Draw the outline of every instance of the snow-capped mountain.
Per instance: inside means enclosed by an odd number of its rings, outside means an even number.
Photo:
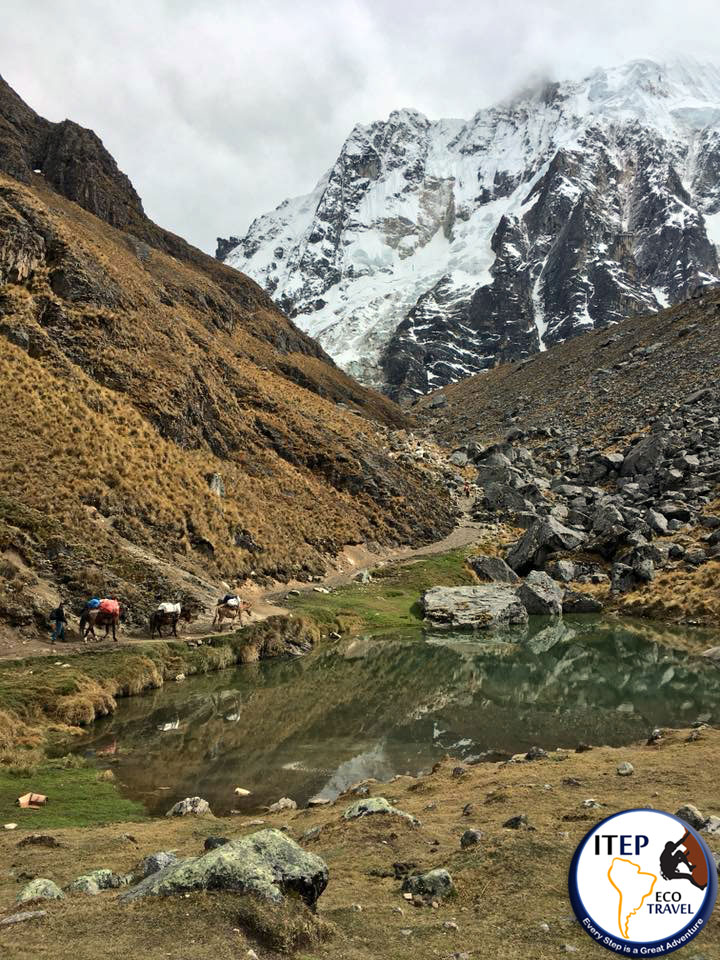
[[[414,110],[394,111],[387,120],[355,127],[332,168],[309,195],[284,201],[276,210],[255,220],[244,238],[219,239],[217,256],[261,282],[279,304],[349,372],[397,397],[407,397],[478,372],[502,360],[522,357],[593,327],[603,326],[683,300],[700,285],[717,282],[720,233],[720,68],[688,61],[661,64],[643,60],[595,72],[580,82],[548,83],[475,115],[471,120],[430,120]]]

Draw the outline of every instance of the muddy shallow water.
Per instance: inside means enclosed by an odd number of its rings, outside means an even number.
[[[492,636],[412,633],[390,637],[357,637],[299,660],[255,664],[196,678],[120,702],[115,716],[96,722],[74,749],[113,769],[122,792],[143,802],[151,814],[162,814],[179,798],[199,794],[221,815],[233,809],[253,810],[288,795],[301,805],[315,794],[331,797],[364,777],[390,778],[397,773],[419,774],[447,752],[469,763],[486,755],[494,759],[532,747],[575,747],[579,742],[619,745],[647,736],[654,727],[687,725],[699,718],[720,718],[720,668],[688,652],[688,631],[643,623],[577,617],[554,623],[536,617],[529,629]],[[697,651],[718,642],[716,634],[696,634],[691,645]],[[239,785],[253,794],[238,802],[232,790]]]

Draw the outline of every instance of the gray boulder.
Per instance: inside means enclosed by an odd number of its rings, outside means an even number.
[[[563,590],[548,574],[534,569],[527,576],[524,583],[517,589],[516,594],[528,613],[534,615],[542,615],[559,616],[562,612]]]
[[[706,819],[695,805],[689,803],[682,806],[677,810],[675,815],[686,823],[697,830],[701,830],[706,825]]]
[[[424,874],[409,876],[403,881],[402,891],[417,896],[432,900],[445,898],[454,892],[454,886],[451,875],[446,869],[438,868]]]
[[[463,833],[460,839],[460,844],[462,849],[467,849],[478,845],[483,836],[481,831],[473,829],[466,829]]]
[[[479,555],[468,558],[467,563],[480,579],[490,582],[511,583],[515,583],[519,582],[519,577],[505,562],[501,557]]]
[[[625,593],[634,589],[638,583],[638,578],[633,568],[626,564],[618,562],[613,564],[611,571],[611,591],[614,593]]]
[[[568,583],[576,579],[579,574],[578,566],[573,561],[566,559],[561,559],[548,566],[547,571],[553,579]]]
[[[569,551],[575,550],[587,540],[584,533],[565,526],[551,516],[536,521],[527,531],[511,548],[506,558],[509,566],[518,573],[522,574],[533,568],[541,568],[551,553],[564,550]]]
[[[125,877],[114,874],[110,869],[97,869],[81,876],[75,879],[70,885],[69,890],[75,893],[83,893],[89,895],[97,895],[102,890],[116,889],[126,884],[127,880]]]
[[[138,879],[143,879],[156,873],[168,866],[178,862],[178,858],[175,853],[167,851],[160,851],[146,856],[138,865],[133,872]]]
[[[174,816],[199,815],[211,814],[209,802],[199,797],[190,797],[177,802],[166,814],[167,817]]]
[[[44,878],[36,878],[25,885],[21,890],[16,898],[18,903],[26,903],[42,899],[63,899],[64,895],[61,889],[51,880]]]
[[[516,489],[508,484],[494,482],[486,486],[483,504],[488,511],[504,514],[521,513],[531,513],[534,505]]]
[[[658,467],[664,456],[667,445],[667,440],[665,434],[661,432],[656,432],[648,435],[633,446],[624,458],[621,469],[621,476],[631,476],[650,473]]]
[[[360,819],[367,816],[374,815],[387,815],[396,816],[406,820],[414,826],[420,825],[418,819],[412,815],[405,812],[391,805],[388,800],[382,797],[373,797],[359,800],[350,806],[343,814],[343,820],[349,820]]]
[[[644,517],[645,521],[654,533],[661,535],[666,535],[668,532],[668,522],[666,517],[661,513],[653,509],[648,509],[646,512]]]
[[[275,903],[282,902],[287,893],[298,894],[308,906],[313,907],[327,885],[329,874],[327,866],[321,858],[304,850],[294,841],[279,830],[266,829],[223,845],[199,857],[179,861],[149,876],[120,896],[121,902],[129,902],[148,896],[171,896],[199,890],[223,890],[251,894]]]
[[[491,585],[485,585],[458,587],[434,587],[424,593],[422,600],[426,620],[435,626],[471,629],[489,629],[527,623],[527,612],[511,587]]]
[[[571,614],[597,613],[602,611],[604,605],[592,595],[578,591],[566,590],[564,594],[562,604],[564,613]]]

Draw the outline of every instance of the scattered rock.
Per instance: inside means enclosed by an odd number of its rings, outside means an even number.
[[[541,568],[551,553],[560,550],[572,551],[582,545],[587,538],[584,533],[564,526],[552,516],[535,521],[524,535],[510,550],[507,557],[507,563],[516,573],[523,574],[534,568]]]
[[[503,823],[504,828],[517,830],[522,829],[530,829],[528,817],[524,814],[520,814],[512,817]]]
[[[676,812],[676,816],[697,830],[702,830],[707,820],[695,805],[689,803],[680,807]]]
[[[516,573],[508,566],[502,558],[491,556],[472,556],[468,558],[467,562],[470,567],[480,579],[488,582],[505,583],[518,583],[520,579]]]
[[[19,840],[16,846],[19,848],[30,846],[43,846],[53,848],[57,848],[62,846],[60,842],[55,838],[53,836],[41,834],[31,834]]]
[[[68,889],[74,893],[83,893],[89,895],[96,895],[105,890],[116,889],[124,885],[128,882],[128,878],[114,874],[110,869],[97,869],[81,876],[75,879],[70,885]]]
[[[203,847],[205,851],[213,850],[230,842],[229,838],[217,836],[210,836],[205,839]]]
[[[139,879],[143,879],[169,866],[178,862],[178,858],[174,852],[168,851],[160,851],[144,857],[132,873]]]
[[[472,829],[465,830],[460,839],[460,844],[462,849],[466,849],[477,845],[483,837],[481,831]]]
[[[47,911],[41,910],[39,911],[27,911],[14,914],[0,920],[0,925],[11,925],[45,917],[47,915]]]
[[[317,855],[307,852],[280,830],[266,829],[223,845],[199,857],[182,860],[148,877],[121,895],[120,900],[127,903],[147,896],[165,896],[206,889],[251,893],[262,899],[281,903],[287,893],[298,894],[311,909],[326,887],[329,875],[327,866]]]
[[[413,825],[419,825],[417,818],[391,805],[388,800],[382,797],[374,797],[360,800],[349,807],[343,814],[343,819],[348,820],[358,819],[370,815],[392,815],[405,819]]]
[[[174,816],[200,815],[211,814],[209,802],[199,797],[190,797],[177,802],[165,815],[169,817]]]
[[[42,899],[64,899],[64,894],[60,888],[51,880],[44,878],[36,878],[25,885],[17,896],[17,902],[24,903]]]
[[[627,761],[623,761],[618,764],[616,769],[617,775],[625,777],[634,774],[634,768],[632,764]]]
[[[276,813],[288,810],[297,810],[297,803],[289,797],[283,797],[268,807],[268,813]]]
[[[442,899],[454,892],[452,877],[446,869],[438,868],[423,874],[409,876],[403,881],[402,892],[428,899]]]

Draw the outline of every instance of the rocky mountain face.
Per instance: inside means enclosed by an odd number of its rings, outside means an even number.
[[[503,521],[526,530],[505,554],[508,566],[521,577],[538,570],[554,579],[566,596],[561,605],[566,612],[590,612],[601,608],[597,595],[628,612],[673,619],[688,617],[714,624],[720,612],[720,400],[714,387],[720,373],[720,294],[708,291],[654,317],[631,319],[614,329],[591,332],[524,361],[507,364],[444,389],[419,403],[429,433],[456,447],[450,461],[473,469],[476,483],[475,519]],[[504,581],[507,568],[490,568],[488,558],[475,571],[485,579]]]
[[[548,83],[479,113],[470,120],[430,121],[416,110],[395,111],[387,121],[356,126],[332,167],[309,195],[286,202],[253,223],[245,236],[219,241],[217,256],[256,279],[303,328],[313,334],[343,368],[397,398],[410,398],[512,359],[523,358],[581,333],[680,302],[696,288],[719,281],[717,246],[720,241],[720,69],[693,63],[636,61],[612,70],[598,70],[580,82]]]
[[[452,528],[454,509],[429,465],[396,459],[390,447],[409,422],[393,403],[356,383],[331,363],[321,349],[280,312],[256,283],[178,240],[187,255],[169,254],[164,232],[144,217],[133,190],[92,133],[70,125],[50,126],[5,89],[0,97],[2,164],[19,175],[0,174],[0,403],[4,412],[0,469],[0,644],[3,619],[18,627],[46,622],[49,607],[61,593],[72,602],[97,591],[119,593],[137,621],[157,599],[214,588],[220,580],[237,584],[317,577],[345,544],[434,540]]]

